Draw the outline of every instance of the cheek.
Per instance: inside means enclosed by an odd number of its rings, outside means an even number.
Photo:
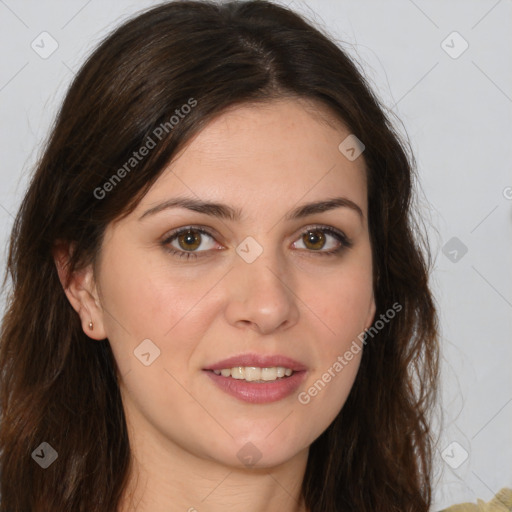
[[[162,337],[197,304],[200,303],[201,296],[215,283],[215,276],[208,272],[199,276],[197,271],[187,269],[184,263],[180,268],[175,262],[171,264],[160,254],[148,254],[150,251],[136,251],[132,249],[125,251],[113,250],[105,257],[102,272],[102,295],[110,309],[111,316],[109,325],[115,327],[114,323],[122,323],[132,335]],[[123,258],[116,258],[116,252],[123,253]]]
[[[135,424],[139,425],[147,421],[160,431],[172,431],[185,442],[189,435],[191,425],[203,425],[206,420],[204,410],[188,391],[193,389],[193,373],[191,369],[194,352],[211,324],[212,318],[211,296],[208,292],[222,276],[212,272],[194,280],[186,270],[179,272],[163,265],[161,260],[146,258],[138,261],[133,257],[116,260],[114,252],[104,261],[102,296],[105,304],[107,333],[121,378],[125,412]],[[174,427],[177,411],[184,421]]]
[[[322,327],[322,333],[326,335],[321,337],[324,353],[342,349],[351,338],[361,333],[365,328],[372,310],[373,298],[373,287],[371,267],[371,261],[366,264],[362,261],[355,264],[341,266],[331,273],[320,276],[316,279],[308,279],[304,281],[303,289],[304,305],[316,314],[317,324]]]
[[[371,264],[369,259],[361,258],[358,262],[344,267],[340,266],[338,270],[318,281],[322,285],[314,287],[310,282],[304,290],[310,298],[307,304],[315,314],[316,318],[311,316],[310,326],[317,325],[316,333],[310,331],[314,341],[311,345],[314,351],[311,359],[314,363],[310,376],[304,384],[297,398],[307,414],[317,418],[314,428],[325,428],[336,417],[348,397],[358,371],[363,351],[362,336],[371,311],[373,292]],[[321,434],[320,430],[314,434]]]
[[[343,361],[343,355],[334,355],[324,367],[311,376],[297,395],[298,410],[299,416],[305,418],[305,424],[308,431],[307,437],[313,441],[324,432],[337,416],[343,407],[350,393],[359,368],[362,352],[358,352],[350,361]]]
[[[316,306],[320,322],[315,321],[319,326],[311,346],[313,350],[311,360],[313,362],[310,375],[299,391],[297,401],[303,409],[302,414],[317,419],[310,424],[312,438],[318,436],[335,418],[343,406],[351,390],[359,368],[363,350],[362,335],[367,318],[372,297],[371,281],[362,274],[351,273],[342,275],[336,281],[327,283],[322,293],[317,293],[316,300],[312,300],[311,304]]]
[[[179,368],[179,372],[185,372],[188,359],[194,348],[195,340],[199,340],[211,320],[208,314],[208,292],[222,276],[216,276],[217,272],[209,272],[199,278],[192,278],[186,269],[179,272],[164,265],[161,258],[137,258],[134,250],[125,252],[126,257],[116,258],[116,252],[112,251],[104,257],[101,284],[101,295],[107,335],[122,375],[131,370],[139,371],[144,367],[135,356],[134,352],[143,341],[149,339],[161,351],[155,362],[169,368]]]

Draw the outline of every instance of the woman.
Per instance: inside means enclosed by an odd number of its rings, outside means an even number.
[[[329,38],[290,10],[264,1],[215,3],[184,1],[158,5],[121,26],[98,47],[74,79],[14,224],[8,261],[12,287],[1,336],[1,511],[146,511],[243,509],[249,511],[428,511],[431,501],[433,438],[428,419],[437,389],[438,345],[436,312],[428,283],[428,248],[412,219],[413,160],[355,65]]]

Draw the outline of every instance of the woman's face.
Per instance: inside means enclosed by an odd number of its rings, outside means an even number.
[[[129,429],[153,445],[234,466],[252,465],[270,467],[307,453],[308,446],[328,427],[343,406],[358,370],[361,353],[353,349],[350,361],[344,356],[362,331],[371,324],[374,313],[371,249],[367,221],[367,196],[363,156],[349,159],[337,147],[350,133],[341,126],[336,129],[319,120],[319,114],[296,101],[282,100],[256,106],[246,105],[225,113],[205,127],[180,153],[158,179],[132,214],[107,228],[95,283],[102,309],[92,314],[95,336],[106,334],[119,367],[121,391]],[[177,199],[189,201],[189,206],[160,207]],[[326,207],[305,207],[340,198],[337,204]],[[284,371],[274,367],[295,369],[291,376],[277,377]]]

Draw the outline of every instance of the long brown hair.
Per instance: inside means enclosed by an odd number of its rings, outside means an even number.
[[[108,340],[94,342],[83,333],[79,317],[69,303],[58,276],[51,250],[59,240],[75,244],[68,273],[95,262],[107,224],[130,213],[180,148],[210,120],[232,106],[289,97],[312,99],[323,105],[366,145],[364,156],[367,172],[370,235],[373,253],[376,320],[397,302],[403,309],[367,343],[356,380],[343,409],[324,433],[311,445],[302,491],[310,512],[427,511],[431,503],[432,441],[429,419],[437,388],[438,344],[436,311],[428,283],[430,264],[427,242],[416,234],[413,197],[415,178],[414,159],[407,144],[393,127],[359,69],[335,42],[300,16],[283,7],[259,0],[244,2],[179,1],[157,5],[123,24],[101,43],[74,78],[14,222],[4,283],[12,280],[0,338],[0,468],[0,512],[45,512],[50,510],[82,512],[111,512],[117,509],[130,470],[130,448],[118,383],[117,369]],[[98,191],[172,115],[192,98],[197,104],[157,141],[156,147],[100,199]],[[43,470],[31,455],[45,441],[58,452],[58,460]]]

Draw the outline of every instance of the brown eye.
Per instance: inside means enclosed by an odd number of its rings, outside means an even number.
[[[351,248],[353,243],[343,232],[331,227],[325,226],[312,226],[305,230],[293,245],[294,248],[303,249],[305,253],[314,254],[320,256],[332,256],[343,253],[347,249]]]
[[[200,252],[202,256],[212,252],[210,250],[215,248],[215,240],[214,236],[204,229],[195,227],[188,227],[176,230],[171,233],[162,241],[162,245],[173,255],[186,258],[193,257],[197,257]]]
[[[201,233],[197,231],[192,230],[188,230],[176,237],[177,240],[181,249],[188,251],[197,249],[201,243]]]
[[[324,234],[323,234],[321,230],[309,230],[303,234],[302,239],[305,245],[308,249],[319,250],[323,248],[325,244],[326,238]]]

